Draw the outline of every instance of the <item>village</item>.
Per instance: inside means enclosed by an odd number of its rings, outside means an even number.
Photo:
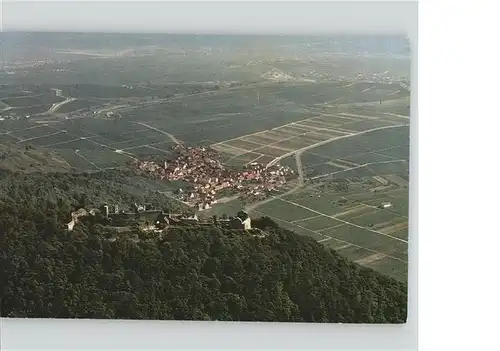
[[[178,188],[174,195],[176,199],[192,207],[194,211],[182,213],[168,213],[149,204],[133,204],[126,206],[104,204],[97,208],[81,208],[71,213],[70,220],[67,224],[67,230],[71,232],[78,223],[88,221],[101,224],[120,231],[126,231],[136,227],[143,232],[165,233],[172,227],[213,226],[226,229],[239,230],[258,236],[264,235],[261,231],[251,227],[251,219],[247,213],[241,210],[236,215],[228,217],[224,215],[220,218],[213,216],[209,219],[200,219],[195,212],[205,210],[216,204],[221,197],[233,195],[242,197],[250,201],[262,199],[278,191],[284,187],[289,179],[294,177],[294,171],[289,167],[277,165],[269,167],[256,163],[251,163],[239,169],[226,167],[220,162],[218,153],[214,150],[204,147],[186,147],[177,144],[173,149],[173,157],[160,163],[153,161],[145,161],[135,160],[130,165],[138,172],[164,181],[182,181],[188,185],[183,188]]]
[[[135,161],[131,164],[135,169],[159,179],[171,181],[180,180],[190,184],[185,189],[179,188],[175,195],[177,199],[201,211],[208,209],[219,201],[221,194],[238,195],[247,200],[259,200],[277,192],[286,185],[286,181],[294,177],[294,170],[286,166],[275,165],[269,167],[255,162],[249,164],[238,170],[226,167],[220,162],[218,153],[212,149],[204,147],[185,147],[181,145],[176,145],[173,150],[175,156],[169,160],[164,161],[162,165],[152,161]]]

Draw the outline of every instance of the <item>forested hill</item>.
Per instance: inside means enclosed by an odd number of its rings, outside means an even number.
[[[42,212],[46,209],[55,210],[58,215],[68,218],[72,210],[82,207],[98,207],[104,203],[119,205],[123,208],[134,203],[152,203],[155,207],[175,210],[179,208],[180,203],[161,194],[157,191],[166,190],[161,183],[142,177],[136,176],[133,172],[125,170],[109,170],[104,172],[84,173],[33,173],[29,174],[0,170],[0,204],[9,204],[17,208],[22,212],[27,207],[37,207]]]
[[[406,321],[407,297],[406,285],[371,270],[350,262],[307,237],[300,236],[278,227],[269,219],[254,220],[253,224],[266,230],[267,236],[258,238],[243,232],[211,228],[171,228],[165,236],[151,236],[134,232],[119,234],[116,240],[110,240],[109,229],[98,224],[89,223],[78,226],[70,233],[64,230],[62,217],[64,203],[55,198],[47,202],[58,191],[46,188],[47,194],[44,199],[43,185],[34,180],[16,178],[18,182],[8,186],[4,179],[1,184],[0,213],[0,316],[23,317],[218,320],[265,321],[354,322],[402,323]],[[64,184],[52,179],[57,190]],[[76,183],[66,193],[79,188]],[[95,176],[81,176],[87,181]]]

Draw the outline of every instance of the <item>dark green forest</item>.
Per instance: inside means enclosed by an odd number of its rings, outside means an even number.
[[[111,170],[103,172],[85,173],[26,173],[0,170],[0,199],[1,203],[17,207],[23,211],[34,206],[42,211],[47,210],[55,211],[57,215],[69,219],[71,211],[83,207],[87,208],[100,206],[105,203],[119,205],[123,208],[135,203],[150,203],[156,207],[174,210],[180,209],[180,203],[170,199],[158,192],[162,190],[160,184],[150,179],[137,176],[133,171],[125,170]]]
[[[86,174],[22,175],[5,172],[0,175],[0,309],[2,317],[159,319],[242,321],[281,321],[379,323],[402,323],[406,321],[407,307],[407,285],[348,261],[309,238],[295,234],[279,227],[268,218],[254,219],[253,225],[266,231],[267,237],[256,237],[244,232],[213,227],[170,228],[166,235],[146,235],[133,231],[119,234],[110,239],[110,229],[97,224],[87,223],[78,225],[72,233],[63,228],[72,208],[95,201],[138,201],[140,196],[162,202],[160,195],[153,190],[141,195],[138,188],[130,189],[135,180],[123,172]],[[166,202],[159,205],[166,207],[176,205]]]

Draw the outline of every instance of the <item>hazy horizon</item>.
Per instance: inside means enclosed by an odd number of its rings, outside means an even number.
[[[78,32],[101,33],[193,34],[230,35],[366,35],[409,36],[416,30],[417,18],[417,3],[412,1],[367,1],[311,2],[127,2],[80,2],[74,1],[60,2],[3,0],[1,26],[4,32]]]

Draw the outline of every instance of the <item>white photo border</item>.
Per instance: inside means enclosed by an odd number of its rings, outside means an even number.
[[[248,323],[157,321],[76,320],[8,319],[1,319],[1,344],[4,349],[74,349],[138,349],[197,349],[201,350],[214,349],[218,350],[231,349],[288,349],[371,350],[416,350],[417,328],[417,297],[418,215],[417,211],[418,197],[418,140],[417,53],[417,12],[415,19],[408,34],[412,45],[412,106],[410,166],[411,171],[410,192],[410,203],[409,295],[408,323],[401,325],[365,325],[286,323]],[[287,14],[284,6],[282,16]],[[312,2],[308,6],[316,6]]]

